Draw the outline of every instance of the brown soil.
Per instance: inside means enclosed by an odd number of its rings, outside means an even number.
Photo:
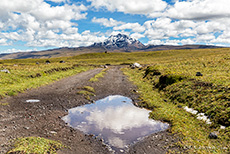
[[[3,99],[1,102],[6,102],[10,104],[7,106],[0,106],[0,153],[2,154],[7,152],[11,147],[11,140],[20,137],[37,136],[60,141],[69,148],[63,149],[58,151],[58,154],[83,154],[90,153],[95,154],[110,153],[105,145],[99,140],[78,130],[75,130],[67,126],[60,118],[67,114],[68,109],[85,104],[90,103],[84,96],[76,94],[78,90],[84,86],[92,86],[96,92],[96,96],[91,97],[92,100],[98,100],[110,95],[121,95],[132,98],[136,103],[138,100],[138,94],[132,91],[137,89],[133,84],[128,81],[125,75],[120,70],[120,66],[111,66],[103,78],[102,78],[97,82],[89,82],[89,79],[102,70],[100,68],[81,73],[61,80],[49,85],[27,91],[16,96]],[[140,153],[155,154],[165,153],[169,150],[175,150],[179,152],[181,150],[171,145],[178,141],[178,138],[176,138],[168,132],[164,131],[150,135],[141,141],[130,147],[130,151],[127,153]],[[42,101],[36,103],[26,103],[27,99],[38,99]]]

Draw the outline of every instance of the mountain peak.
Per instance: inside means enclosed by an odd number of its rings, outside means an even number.
[[[102,46],[106,48],[107,49],[112,49],[110,50],[119,49],[131,50],[142,49],[144,47],[145,47],[141,42],[124,34],[120,34],[120,33],[116,35],[112,35],[107,39],[103,42],[99,43],[94,43],[93,47],[94,46]]]

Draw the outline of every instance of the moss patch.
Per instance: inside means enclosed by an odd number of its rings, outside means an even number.
[[[55,154],[57,150],[66,147],[59,142],[38,137],[27,137],[25,138],[19,138],[15,141],[14,146],[15,147],[6,154],[10,154],[17,153],[30,154],[32,153],[37,154]]]
[[[77,94],[78,94],[86,96],[88,95],[89,96],[95,96],[95,94],[91,92],[84,90],[80,91],[78,91]]]
[[[0,106],[6,106],[10,104],[8,103],[1,103],[0,101]]]

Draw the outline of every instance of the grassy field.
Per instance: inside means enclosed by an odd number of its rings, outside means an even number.
[[[138,86],[138,90],[140,94],[143,101],[139,104],[141,106],[153,109],[150,116],[155,119],[168,122],[171,124],[170,132],[180,136],[181,140],[178,144],[173,146],[178,146],[183,149],[186,149],[188,153],[227,153],[229,150],[229,141],[230,143],[229,136],[230,138],[229,130],[229,126],[224,130],[220,129],[219,125],[207,125],[204,121],[197,120],[195,116],[187,112],[180,107],[178,107],[180,104],[175,103],[169,99],[168,95],[166,95],[164,91],[160,91],[156,88],[154,88],[152,80],[147,79],[143,79],[144,73],[146,71],[134,69],[123,69],[124,72],[134,84]],[[218,132],[218,139],[209,139],[208,135],[212,132]]]
[[[0,69],[8,69],[11,73],[9,74],[0,72],[0,96],[3,97],[10,95],[14,95],[27,89],[34,88],[77,73],[93,68],[93,67],[107,64],[116,65],[130,64],[137,62],[145,66],[141,70],[128,68],[123,70],[133,83],[137,85],[143,102],[142,106],[153,109],[151,116],[152,118],[169,122],[172,126],[170,130],[173,134],[177,134],[182,138],[181,142],[176,145],[188,150],[189,153],[229,153],[230,133],[230,77],[229,73],[230,69],[230,48],[221,48],[219,49],[206,49],[184,50],[157,51],[151,52],[119,53],[97,53],[85,54],[72,57],[55,58],[49,59],[52,64],[45,64],[46,59],[7,60],[0,61]],[[208,125],[204,122],[197,119],[195,115],[187,112],[182,107],[188,106],[208,115],[213,124]],[[216,132],[218,135],[218,139],[209,139],[210,132]],[[203,76],[196,76],[197,72],[201,72]],[[103,76],[104,71],[94,78]],[[226,126],[226,129],[220,129],[220,125]],[[62,60],[66,61],[66,63],[58,63]],[[83,89],[82,93],[90,91]],[[37,61],[41,64],[36,64]]]
[[[176,57],[172,56],[166,60],[166,52],[160,61],[148,62],[149,67],[141,70],[135,69],[127,69],[123,70],[125,74],[129,76],[131,81],[133,81],[139,88],[144,104],[139,105],[154,109],[150,116],[155,119],[166,121],[172,124],[171,131],[174,134],[181,135],[182,141],[178,145],[188,150],[189,153],[229,153],[230,133],[230,84],[229,80],[230,62],[230,49],[219,49],[217,50],[206,50],[206,52],[195,50],[194,55],[187,56],[183,54],[186,53],[191,54],[190,51],[185,51]],[[195,115],[187,112],[182,108],[186,106],[196,109],[200,113],[205,113],[211,120],[212,124],[208,125],[205,122],[197,120]],[[208,137],[211,132],[218,134],[218,139],[211,139]],[[204,76],[196,76],[196,72],[201,72]],[[224,125],[227,129],[220,129],[220,125]],[[143,61],[142,64],[146,64]]]
[[[12,96],[18,93],[31,88],[35,88],[52,82],[68,76],[69,76],[88,70],[92,68],[91,66],[83,66],[77,65],[71,62],[64,63],[60,63],[57,61],[51,62],[50,64],[46,64],[45,65],[44,60],[40,61],[42,63],[36,64],[37,63],[35,62],[39,60],[24,60],[26,61],[20,60],[13,60],[9,61],[3,61],[5,62],[0,61],[0,70],[7,69],[11,73],[8,73],[0,72],[0,85],[1,83],[0,92],[0,98],[2,98],[6,96]]]

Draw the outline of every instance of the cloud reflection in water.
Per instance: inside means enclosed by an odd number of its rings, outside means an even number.
[[[129,145],[136,141],[140,138],[151,134],[155,132],[161,131],[167,129],[169,125],[161,122],[152,120],[148,118],[150,111],[136,107],[132,104],[132,100],[126,97],[118,95],[110,96],[103,99],[99,100],[94,104],[90,104],[74,108],[69,110],[69,114],[62,119],[72,127],[80,130],[88,134],[93,134],[97,136],[101,136],[105,141],[105,143],[109,144],[113,149],[117,150],[118,148],[123,149]]]

